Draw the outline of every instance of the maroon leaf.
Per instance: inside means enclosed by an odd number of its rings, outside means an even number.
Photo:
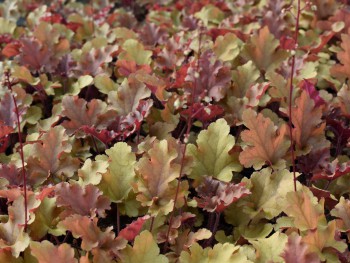
[[[314,173],[311,179],[313,181],[319,180],[322,179],[330,181],[332,181],[346,174],[350,173],[350,162],[343,163],[339,164],[337,159],[336,158],[333,162],[329,163],[324,167],[322,172]]]
[[[334,133],[335,137],[334,136],[333,140],[337,146],[342,147],[344,147],[347,143],[349,141],[350,135],[350,128],[345,126],[345,123],[342,121],[331,117],[327,117],[326,120],[328,130],[329,130]]]
[[[251,192],[245,188],[244,183],[236,184],[231,183],[227,183],[217,180],[216,180],[209,176],[207,176],[202,184],[196,189],[200,198],[195,197],[199,207],[200,207],[209,212],[221,212],[232,203],[237,201],[241,198],[250,194]]]
[[[207,49],[201,56],[198,62],[199,64],[197,71],[197,63],[192,63],[187,73],[185,80],[186,81],[190,82],[191,86],[187,91],[191,94],[194,93],[194,97],[196,102],[201,100],[208,96],[216,101],[218,101],[224,97],[227,89],[231,81],[231,77],[230,68],[226,66],[219,60],[211,61],[215,58],[213,52]]]
[[[5,178],[9,183],[9,185],[14,186],[18,186],[22,185],[23,181],[22,174],[21,174],[19,169],[13,164],[0,164],[0,177]]]

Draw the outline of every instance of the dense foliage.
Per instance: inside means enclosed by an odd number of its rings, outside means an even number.
[[[0,262],[52,263],[169,262],[217,262],[285,262],[289,263],[350,262],[349,244],[350,238],[350,8],[343,1],[329,0],[298,1],[276,0],[193,0],[53,1],[6,0],[0,4],[0,75],[2,82],[0,88]]]

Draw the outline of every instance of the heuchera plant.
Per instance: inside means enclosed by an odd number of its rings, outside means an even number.
[[[243,0],[237,1],[193,0],[52,1],[46,6],[47,1],[5,0],[0,3],[0,187],[0,262],[17,263],[102,263],[117,262],[128,263],[169,262],[194,263],[285,262],[289,263],[350,262],[350,82],[350,8],[346,1],[328,0]]]

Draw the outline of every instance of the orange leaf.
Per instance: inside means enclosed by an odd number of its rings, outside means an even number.
[[[242,118],[246,127],[249,129],[242,132],[241,137],[246,146],[243,146],[243,150],[239,157],[240,162],[246,167],[251,167],[252,165],[255,169],[259,169],[266,163],[275,168],[281,168],[284,166],[284,162],[283,158],[290,146],[290,142],[286,137],[287,129],[287,125],[285,124],[278,128],[274,124],[270,119],[265,117],[260,113],[257,115],[252,109],[248,109],[243,112]]]
[[[332,75],[338,78],[349,78],[350,76],[350,35],[342,34],[341,37],[342,41],[341,46],[343,50],[338,52],[337,55],[338,60],[340,61],[340,65],[338,64],[334,65],[331,69],[331,71],[330,71]]]
[[[321,117],[322,117],[322,107],[316,107],[313,99],[308,95],[307,91],[303,90],[300,97],[295,100],[295,106],[292,110],[292,121],[294,126],[293,131],[293,136],[297,146],[299,150],[305,150],[306,146],[312,147],[313,150],[316,150],[320,148],[329,147],[329,146],[324,135],[324,131],[326,123],[322,123]]]

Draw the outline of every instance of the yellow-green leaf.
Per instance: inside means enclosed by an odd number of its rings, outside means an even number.
[[[220,119],[208,126],[208,129],[200,132],[197,139],[197,146],[190,144],[187,149],[187,154],[194,158],[194,166],[190,177],[200,182],[205,176],[213,176],[213,177],[223,181],[228,182],[232,179],[233,173],[231,172],[239,172],[242,168],[235,155],[229,153],[235,144],[235,138],[229,134],[230,128],[226,121],[224,119]]]
[[[165,263],[169,262],[166,256],[159,254],[160,250],[151,233],[147,230],[142,232],[139,236],[136,237],[133,247],[129,245],[123,250],[119,253],[122,260],[118,262],[127,263]]]
[[[119,142],[105,152],[109,157],[109,166],[107,172],[103,174],[100,184],[98,186],[103,192],[106,195],[110,198],[112,202],[121,202],[128,194],[131,189],[131,184],[134,180],[135,174],[134,168],[136,163],[136,159],[135,155],[132,151],[131,147],[124,142]]]

